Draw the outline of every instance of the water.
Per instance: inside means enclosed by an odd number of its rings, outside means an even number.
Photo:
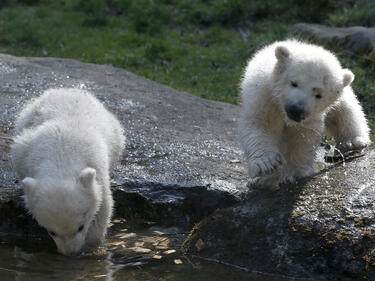
[[[181,244],[187,233],[178,228],[161,228],[149,223],[132,230],[124,220],[114,220],[106,245],[94,252],[86,253],[78,257],[66,257],[57,253],[54,245],[50,238],[38,239],[17,239],[0,243],[0,280],[4,281],[11,280],[19,281],[34,280],[96,280],[165,281],[169,280],[178,281],[190,281],[194,280],[217,281],[237,280],[272,281],[285,280],[279,277],[268,276],[247,272],[238,268],[214,262],[184,256],[179,249]]]

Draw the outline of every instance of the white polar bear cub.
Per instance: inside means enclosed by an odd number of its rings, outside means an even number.
[[[335,55],[321,47],[293,40],[289,40],[274,43],[262,49],[249,61],[241,84],[242,94],[242,112],[239,124],[239,133],[240,141],[248,166],[249,176],[258,178],[261,184],[274,186],[284,182],[290,182],[313,173],[313,162],[324,131],[335,138],[339,150],[344,151],[363,148],[370,144],[369,128],[363,111],[350,85],[354,79],[354,75],[350,70],[342,68]]]
[[[84,246],[91,247],[98,246],[103,241],[112,214],[113,202],[110,186],[109,170],[116,162],[121,154],[125,140],[122,127],[117,119],[92,95],[88,92],[76,89],[50,89],[27,105],[22,111],[16,122],[16,135],[11,152],[16,170],[22,181],[25,193],[24,199],[27,208],[41,226],[47,229],[62,254],[69,255],[79,253]]]

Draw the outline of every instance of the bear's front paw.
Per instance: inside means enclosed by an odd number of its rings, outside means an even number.
[[[249,176],[254,177],[265,175],[271,173],[285,163],[285,161],[281,155],[280,153],[272,152],[266,156],[249,160],[248,165]]]
[[[344,141],[339,143],[338,144],[336,148],[342,153],[344,153],[350,151],[360,150],[366,147],[370,144],[370,140],[369,140],[366,138],[360,137],[358,136],[354,138],[353,139]]]

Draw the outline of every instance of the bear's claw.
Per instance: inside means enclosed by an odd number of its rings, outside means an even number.
[[[272,173],[273,171],[277,169],[285,163],[285,161],[281,155],[280,153],[273,152],[271,153],[270,153],[266,156],[254,159],[250,159],[248,164],[248,168],[249,174],[251,177],[255,177]]]
[[[338,144],[336,148],[342,153],[355,150],[361,150],[366,147],[370,144],[370,141],[365,139],[365,138],[357,136],[357,137],[354,138],[350,140],[343,141],[339,143]]]

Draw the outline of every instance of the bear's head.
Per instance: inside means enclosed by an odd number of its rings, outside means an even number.
[[[101,204],[101,189],[96,180],[96,170],[92,168],[85,168],[78,174],[76,179],[62,180],[58,179],[44,178],[40,179],[27,177],[22,180],[25,192],[24,198],[27,208],[40,225],[46,229],[57,245],[58,251],[65,255],[71,255],[79,253],[85,243],[86,235],[91,223]]]
[[[343,69],[335,56],[328,51],[320,47],[314,45],[302,44],[296,41],[289,45],[278,44],[275,49],[275,54],[277,61],[274,71],[274,93],[275,97],[279,102],[281,109],[285,114],[287,122],[294,124],[307,122],[315,118],[321,118],[324,112],[337,101],[343,92],[344,88],[350,86],[355,77],[349,69]]]

